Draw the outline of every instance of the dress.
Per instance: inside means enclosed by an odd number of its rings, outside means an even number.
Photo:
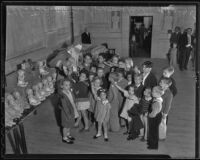
[[[123,119],[128,119],[129,116],[128,115],[127,111],[131,109],[135,103],[138,103],[137,97],[134,96],[130,97],[134,99],[130,99],[128,96],[125,101],[124,106],[120,115],[120,117],[125,118]]]
[[[93,113],[94,113],[96,105],[96,101],[94,96],[92,92],[92,90],[89,94],[90,108],[88,110]],[[94,92],[96,92],[96,94],[98,90],[102,88],[100,87],[98,88],[94,88]]]
[[[101,123],[105,122],[107,123],[109,121],[110,113],[111,106],[109,102],[108,101],[108,100],[103,102],[99,100],[98,99],[95,110],[95,114],[94,115],[97,122]]]

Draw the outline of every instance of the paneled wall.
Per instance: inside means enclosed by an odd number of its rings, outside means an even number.
[[[71,34],[71,30],[70,7],[68,6],[8,6],[7,9],[6,46],[6,53],[5,74],[9,73],[16,69],[16,65],[20,63],[25,59],[31,58],[33,61],[43,59],[49,55],[54,49],[58,47],[64,42],[70,43]],[[84,15],[80,9],[79,13],[74,11],[73,19],[74,17],[74,27],[75,37],[76,37],[75,41],[80,41],[80,35],[82,24],[84,19]]]
[[[103,43],[108,43],[109,48],[116,48],[116,53],[122,56],[129,56],[129,36],[130,24],[129,20],[130,16],[153,16],[152,46],[151,51],[151,58],[164,58],[169,48],[169,41],[167,31],[169,29],[173,29],[177,25],[183,29],[189,27],[194,28],[196,9],[194,6],[175,6],[167,8],[159,7],[129,7],[87,6],[73,6],[73,17],[75,42],[80,42],[80,35],[86,26],[91,34],[92,43],[96,45]],[[22,62],[23,59],[32,58],[30,59],[37,60],[42,59],[49,55],[56,48],[66,41],[70,44],[71,33],[70,22],[70,6],[10,6],[7,9],[6,45],[6,61],[5,66],[6,70],[6,74],[16,69],[16,65]],[[115,22],[119,27],[117,30],[112,28]],[[116,12],[119,18],[113,18]],[[173,14],[170,12],[166,12],[166,10],[173,10]]]
[[[169,37],[167,33],[168,29],[174,29],[177,25],[184,29],[188,27],[194,28],[194,24],[196,20],[196,10],[195,6],[185,6],[181,6],[159,7],[106,7],[108,6],[102,7],[89,7],[86,11],[86,17],[88,17],[86,22],[89,29],[92,35],[92,39],[94,44],[99,44],[107,42],[110,48],[116,48],[117,53],[122,56],[129,56],[129,36],[130,24],[129,20],[130,16],[153,16],[153,22],[152,41],[151,54],[151,58],[165,58],[167,52],[169,48]],[[112,19],[111,18],[112,11],[120,11],[121,15],[120,18],[120,22],[121,28],[117,31],[113,31],[111,28]]]

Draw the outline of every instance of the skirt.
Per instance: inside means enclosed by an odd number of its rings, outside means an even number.
[[[76,103],[77,107],[77,110],[86,110],[90,108],[90,101],[86,101],[82,102],[78,102]]]

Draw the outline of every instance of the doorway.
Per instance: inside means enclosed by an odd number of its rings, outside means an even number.
[[[151,56],[151,49],[152,33],[153,17],[151,16],[130,16],[130,24],[129,43],[129,56],[133,58],[134,57],[139,57],[150,58]]]

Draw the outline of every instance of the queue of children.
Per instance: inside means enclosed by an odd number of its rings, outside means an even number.
[[[105,142],[109,141],[109,132],[119,132],[121,128],[126,128],[124,135],[128,135],[127,140],[133,140],[141,136],[141,142],[147,142],[148,146],[148,149],[158,149],[158,145],[160,132],[159,125],[163,123],[167,125],[168,114],[171,107],[172,100],[177,93],[175,80],[171,77],[174,72],[174,68],[170,66],[164,69],[161,77],[158,81],[152,70],[154,64],[150,61],[145,61],[141,67],[133,64],[133,59],[129,58],[122,59],[118,55],[114,55],[110,61],[106,59],[105,53],[100,53],[98,59],[94,60],[91,54],[89,53],[84,55],[82,63],[78,67],[79,69],[76,73],[70,72],[70,66],[64,71],[65,77],[59,80],[57,92],[59,96],[59,105],[61,109],[61,115],[63,131],[63,142],[70,144],[74,144],[75,138],[71,135],[70,130],[73,127],[79,128],[79,126],[84,126],[79,132],[89,132],[94,123],[97,127],[97,134],[92,138],[96,139],[103,134]],[[83,118],[83,125],[80,124]],[[166,137],[166,132],[165,135],[164,140]]]

